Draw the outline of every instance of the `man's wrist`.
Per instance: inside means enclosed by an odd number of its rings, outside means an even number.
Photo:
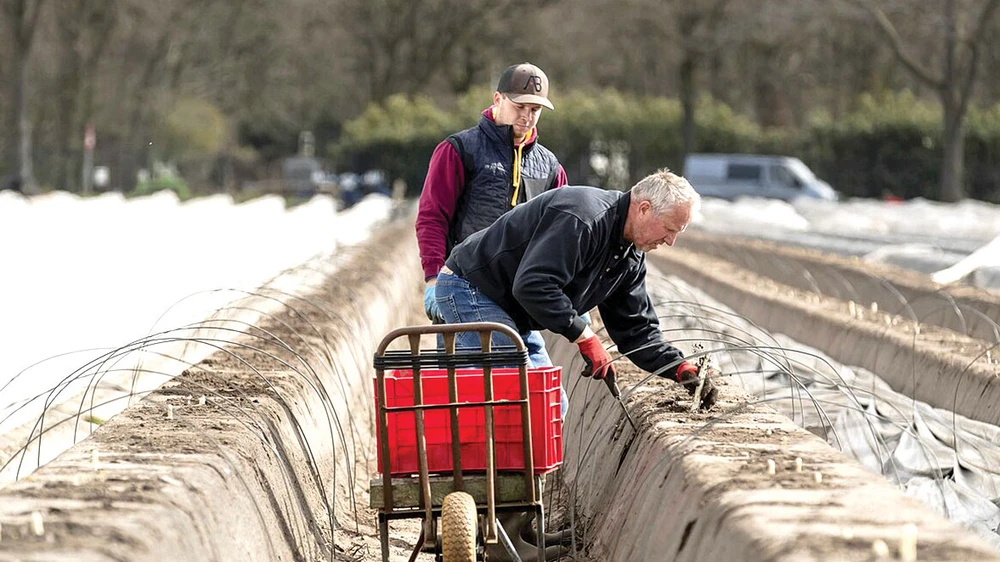
[[[591,337],[595,336],[595,334],[591,328],[588,325],[584,330],[582,334],[573,342],[576,344],[578,344],[587,339]]]

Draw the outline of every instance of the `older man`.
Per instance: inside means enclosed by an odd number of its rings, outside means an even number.
[[[686,179],[665,170],[649,175],[625,193],[589,187],[566,187],[545,193],[508,212],[489,227],[474,234],[455,247],[437,279],[436,302],[446,323],[493,321],[509,325],[522,334],[545,328],[577,344],[592,376],[601,378],[614,371],[611,358],[580,313],[597,306],[611,339],[638,367],[679,381],[693,395],[697,384],[696,367],[683,360],[683,353],[663,339],[654,307],[645,287],[645,253],[663,244],[672,245],[679,234],[686,228],[701,199]],[[709,379],[703,389],[700,407],[709,408],[716,402],[717,390]],[[544,343],[534,338],[526,343],[530,357],[545,356]],[[468,341],[459,340],[459,345],[479,346],[475,334],[466,334]]]

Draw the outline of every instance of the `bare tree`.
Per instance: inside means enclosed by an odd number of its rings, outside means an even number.
[[[81,139],[85,126],[92,118],[95,90],[96,70],[118,20],[119,8],[117,0],[106,0],[102,2],[89,2],[85,0],[66,0],[54,5],[59,56],[56,82],[55,101],[55,141],[57,148],[53,167],[57,175],[53,179],[57,187],[68,190],[74,190],[80,177],[81,159]]]
[[[9,87],[8,99],[10,104],[5,121],[6,131],[12,132],[4,161],[8,170],[17,175],[28,191],[34,188],[34,180],[31,165],[31,124],[27,115],[28,63],[38,21],[46,0],[3,0],[0,4],[0,12],[7,27],[5,35],[10,43],[9,48],[12,56],[9,75],[5,81]]]
[[[724,22],[728,0],[711,0],[707,2],[687,2],[683,0],[675,3],[675,14],[672,20],[675,25],[676,35],[679,39],[681,58],[678,68],[679,96],[683,112],[682,123],[683,146],[685,154],[695,149],[697,86],[697,71],[707,56],[719,48],[724,42],[725,32],[720,32],[719,28]]]
[[[933,63],[919,57],[912,44],[907,44],[886,11],[874,0],[849,0],[867,11],[891,45],[898,59],[915,77],[935,90],[942,106],[943,120],[943,157],[940,187],[942,200],[952,202],[960,200],[965,196],[963,183],[965,136],[965,121],[971,97],[976,85],[979,68],[979,56],[1000,0],[985,0],[961,14],[958,0],[943,0],[941,18],[936,27],[942,50],[937,55],[937,68],[932,67]]]
[[[156,147],[149,139],[155,127],[155,121],[172,106],[183,75],[183,69],[189,65],[192,51],[189,47],[202,16],[217,3],[200,0],[128,0],[123,6],[123,18],[128,17],[123,26],[131,32],[122,38],[117,56],[123,58],[115,93],[116,99],[111,103],[119,117],[118,134],[121,142],[118,166],[118,182],[122,188],[132,188],[137,172]]]
[[[527,0],[341,0],[339,15],[341,24],[350,32],[355,59],[353,75],[367,78],[370,100],[378,102],[395,93],[416,93],[438,78],[450,84],[452,78],[441,72],[453,57],[468,53],[467,46],[480,40],[479,33],[486,27],[511,29],[509,41],[516,40],[517,20],[522,17],[521,11],[535,9],[534,3]]]
[[[944,108],[946,162],[941,183],[959,187],[945,198],[960,198],[962,125],[968,106],[976,100],[995,104],[998,80],[981,69],[1000,62],[1000,46],[985,39],[998,33],[997,0],[935,0],[915,19],[912,0],[798,0],[572,0],[285,0],[278,12],[269,0],[0,0],[0,173],[36,178],[46,186],[73,189],[80,183],[82,131],[88,121],[98,124],[97,162],[111,167],[114,185],[125,190],[159,145],[155,140],[177,103],[197,102],[215,110],[223,117],[211,126],[231,127],[227,151],[245,175],[267,174],[264,165],[293,151],[300,130],[322,130],[316,141],[336,139],[343,122],[360,113],[368,103],[399,93],[457,94],[495,80],[497,71],[525,59],[542,66],[552,79],[554,96],[609,87],[624,93],[678,98],[683,111],[682,136],[688,150],[695,146],[696,103],[703,91],[763,125],[798,126],[815,110],[836,117],[849,111],[860,93],[911,88],[920,96],[938,95]],[[556,102],[560,112],[574,109]],[[981,97],[972,91],[980,83]]]
[[[994,73],[985,73],[982,79],[981,87],[978,91],[981,97],[981,102],[985,105],[990,105],[1000,103],[1000,73],[992,72]],[[985,50],[983,63],[986,68],[1000,68],[1000,41],[987,41],[984,45]],[[996,37],[1000,36],[1000,18],[995,18],[988,24],[989,28],[985,33],[992,37]]]

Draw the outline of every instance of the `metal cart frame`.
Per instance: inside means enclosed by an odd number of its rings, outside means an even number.
[[[372,506],[378,508],[378,522],[383,562],[389,562],[389,520],[423,517],[421,533],[410,560],[414,561],[425,543],[439,551],[437,519],[441,516],[441,502],[447,490],[460,491],[477,490],[476,510],[480,517],[484,545],[502,543],[515,560],[519,559],[502,527],[497,524],[496,512],[534,511],[538,529],[538,561],[545,561],[544,514],[540,491],[540,478],[534,474],[527,368],[527,350],[519,335],[506,325],[488,322],[405,327],[388,333],[378,346],[374,359],[377,389],[377,419],[383,476],[372,480]],[[498,476],[495,457],[494,406],[521,405],[525,469],[521,472],[500,474],[501,502],[497,501]],[[388,433],[388,419],[390,412],[415,412],[419,475],[392,478]],[[459,408],[485,408],[486,459],[486,475],[463,473],[459,437]],[[453,472],[449,475],[431,476],[428,470],[424,418],[424,411],[448,408],[450,415]],[[386,406],[386,369],[412,369],[415,405],[396,407]],[[420,371],[427,368],[446,368],[448,376],[449,404],[424,404]],[[456,371],[460,367],[482,367],[484,377],[484,400],[480,402],[459,402]],[[519,400],[494,400],[492,369],[502,367],[518,367],[520,383]],[[455,340],[458,332],[478,332],[482,349],[456,351]],[[420,342],[423,335],[442,335],[445,349],[421,349]],[[502,333],[514,341],[514,347],[491,347],[492,333]],[[409,345],[409,351],[388,351],[390,344],[405,336]],[[408,502],[399,500],[404,495],[412,499]]]

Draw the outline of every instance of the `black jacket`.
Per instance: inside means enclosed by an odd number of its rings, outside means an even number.
[[[682,353],[663,339],[654,307],[645,287],[645,255],[622,237],[631,194],[586,187],[565,187],[544,193],[504,214],[491,226],[472,235],[454,249],[447,261],[447,266],[493,300],[511,316],[520,330],[548,329],[573,341],[581,335],[586,325],[579,313],[597,306],[610,336],[620,351],[641,368],[652,373],[682,358]],[[673,378],[675,368],[661,374]]]

